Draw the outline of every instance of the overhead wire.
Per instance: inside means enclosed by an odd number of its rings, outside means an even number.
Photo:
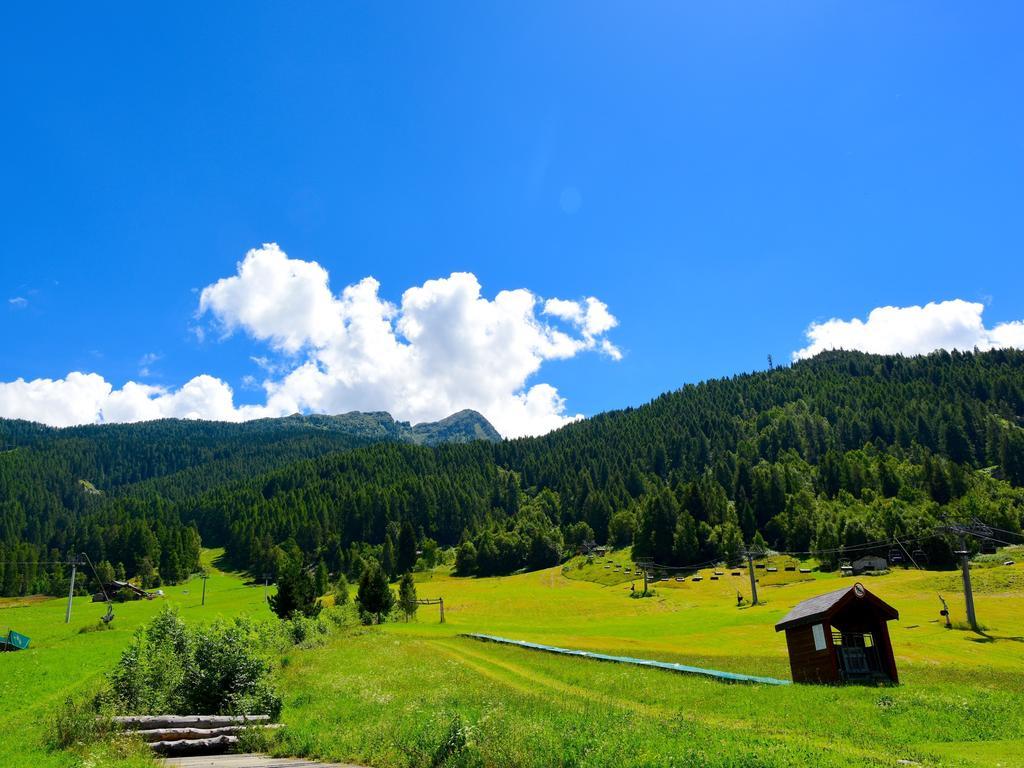
[[[899,540],[894,534],[893,538],[896,543],[903,551],[918,570],[924,570],[916,561],[907,549]]]
[[[1020,537],[1024,539],[1024,533],[1007,530],[998,528],[994,526],[986,524],[986,527],[993,531],[1001,533]]]

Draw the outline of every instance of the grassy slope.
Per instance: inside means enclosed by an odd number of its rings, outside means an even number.
[[[629,599],[629,581],[605,586],[551,570],[506,578],[471,580],[435,577],[418,584],[421,597],[445,596],[447,625],[439,626],[434,612],[423,608],[419,621],[335,639],[325,648],[294,654],[283,676],[290,693],[284,717],[291,725],[281,750],[389,766],[428,764],[459,714],[468,730],[467,764],[502,765],[699,765],[895,765],[898,759],[915,759],[927,765],[1024,765],[1024,694],[1020,689],[1024,653],[1021,591],[1003,591],[1007,569],[978,569],[977,605],[991,639],[940,627],[935,586],[948,587],[953,575],[904,571],[865,580],[869,588],[899,608],[902,620],[891,624],[903,685],[897,688],[791,686],[787,688],[734,686],[661,672],[551,656],[459,638],[457,633],[479,631],[571,647],[679,661],[722,669],[789,678],[785,642],[771,627],[795,602],[847,582],[824,576],[780,586],[762,585],[763,607],[736,608],[736,576],[695,583],[658,583],[655,598]],[[944,593],[956,617],[963,615],[962,600],[955,592]],[[802,578],[781,572],[777,578]]]
[[[771,626],[795,602],[843,583],[826,577],[778,586],[762,585],[763,607],[736,608],[735,594],[741,578],[725,575],[719,582],[658,582],[656,598],[629,599],[629,581],[606,587],[579,576],[603,577],[604,568],[556,569],[504,578],[471,580],[435,575],[418,583],[420,597],[445,596],[447,625],[437,625],[436,608],[422,608],[418,622],[372,628],[332,638],[324,648],[291,651],[279,674],[285,694],[287,728],[279,750],[390,767],[430,764],[445,742],[467,744],[460,754],[466,765],[707,765],[711,766],[892,765],[904,757],[930,765],[1024,765],[1024,693],[1020,692],[1024,658],[1021,577],[1024,567],[976,569],[978,613],[992,640],[938,625],[936,588],[951,589],[954,575],[902,571],[866,580],[867,586],[900,609],[902,619],[891,626],[903,683],[899,688],[735,686],[662,672],[548,655],[468,640],[458,633],[478,631],[572,647],[670,660],[756,674],[789,677],[784,641]],[[30,601],[23,607],[0,607],[0,628],[8,624],[34,638],[31,651],[0,656],[0,695],[4,698],[0,766],[75,765],[77,755],[47,752],[41,745],[47,715],[64,695],[98,684],[135,627],[159,609],[158,601],[119,605],[116,631],[79,635],[77,629],[96,620],[102,609],[79,598],[71,626],[64,626],[62,600]],[[190,621],[238,614],[267,615],[260,587],[246,587],[238,577],[217,573],[210,581],[206,608],[199,606],[199,583],[168,589],[168,596]],[[964,614],[960,596],[944,591],[956,619]],[[103,754],[93,756],[94,765],[131,765]]]
[[[3,703],[0,718],[0,766],[7,768],[30,768],[85,764],[98,765],[154,765],[150,760],[118,760],[106,753],[80,755],[47,751],[42,744],[51,713],[65,697],[93,689],[101,683],[103,674],[113,666],[134,630],[157,612],[164,602],[160,600],[133,602],[115,605],[114,630],[79,634],[80,628],[95,624],[106,608],[84,597],[75,599],[71,624],[64,624],[65,600],[31,599],[0,605],[0,632],[9,627],[29,636],[32,642],[29,651],[0,654],[0,699]],[[206,620],[243,614],[270,616],[260,588],[247,587],[240,578],[214,569],[207,586],[207,605],[200,606],[201,582],[197,580],[188,584],[167,588],[167,601],[179,607],[188,621]],[[218,552],[208,550],[203,556],[209,566]]]

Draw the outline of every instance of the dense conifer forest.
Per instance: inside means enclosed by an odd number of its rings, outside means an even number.
[[[1001,350],[980,353],[938,353],[910,358],[833,351],[788,367],[690,385],[638,407],[598,415],[539,438],[465,442],[467,437],[491,437],[479,420],[438,429],[428,441],[379,429],[380,413],[366,423],[339,425],[336,417],[295,417],[237,425],[178,421],[54,430],[23,422],[0,421],[0,590],[4,595],[66,590],[61,559],[83,550],[106,571],[139,577],[149,585],[180,580],[198,567],[199,546],[226,546],[231,559],[257,574],[276,573],[287,559],[357,579],[367,563],[377,562],[392,576],[435,562],[443,548],[456,547],[456,571],[469,576],[551,566],[586,542],[633,545],[635,554],[669,567],[737,558],[746,545],[816,555],[826,569],[870,543],[898,537],[936,568],[952,564],[951,543],[934,531],[943,520],[980,520],[1017,533],[1024,517],[1024,352]]]

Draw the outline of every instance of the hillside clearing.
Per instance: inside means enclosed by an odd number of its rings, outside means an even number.
[[[956,574],[900,570],[871,580],[871,589],[900,609],[902,619],[890,626],[903,684],[893,688],[733,685],[661,672],[544,654],[460,638],[459,633],[481,632],[593,651],[649,658],[764,676],[789,678],[784,640],[772,626],[795,602],[847,582],[815,573],[815,580],[763,588],[764,606],[737,608],[731,582],[683,582],[646,600],[630,600],[628,583],[609,586],[567,577],[558,568],[501,578],[459,579],[438,572],[416,584],[421,597],[445,597],[447,624],[438,624],[436,612],[421,608],[418,621],[358,629],[331,637],[323,647],[291,650],[281,660],[277,674],[286,701],[276,753],[388,768],[423,765],[537,766],[551,765],[652,766],[894,765],[901,758],[927,765],[1013,765],[1024,745],[1024,697],[1019,684],[1024,658],[1022,592],[978,594],[976,603],[987,636],[941,628],[935,587]],[[48,717],[64,696],[93,689],[116,660],[134,628],[154,614],[161,601],[118,604],[114,631],[79,634],[81,628],[96,623],[101,607],[78,598],[71,625],[63,625],[64,600],[29,601],[25,607],[3,610],[0,620],[34,639],[31,650],[1,657],[0,693],[7,703],[0,757],[4,766],[151,765],[149,759],[116,751],[50,752],[42,745]],[[216,553],[206,551],[203,560],[213,569],[204,608],[195,582],[167,589],[167,602],[177,605],[188,622],[235,615],[268,616],[261,587],[212,567]],[[964,614],[960,595],[945,592],[955,619]]]

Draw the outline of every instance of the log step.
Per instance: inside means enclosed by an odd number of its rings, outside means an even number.
[[[135,716],[120,716],[112,718],[114,723],[127,729],[140,730],[145,730],[167,728],[199,728],[204,729],[251,724],[268,723],[270,719],[268,715],[222,716],[209,715],[139,715]]]
[[[231,735],[223,735],[209,738],[176,740],[152,742],[150,745],[154,752],[163,755],[187,755],[212,754],[226,751],[238,743],[238,737]]]
[[[271,729],[280,728],[282,724],[258,723],[247,725],[233,725],[216,728],[193,728],[189,727],[146,729],[133,731],[147,742],[174,741],[207,738],[225,735],[234,735],[248,728]]]

